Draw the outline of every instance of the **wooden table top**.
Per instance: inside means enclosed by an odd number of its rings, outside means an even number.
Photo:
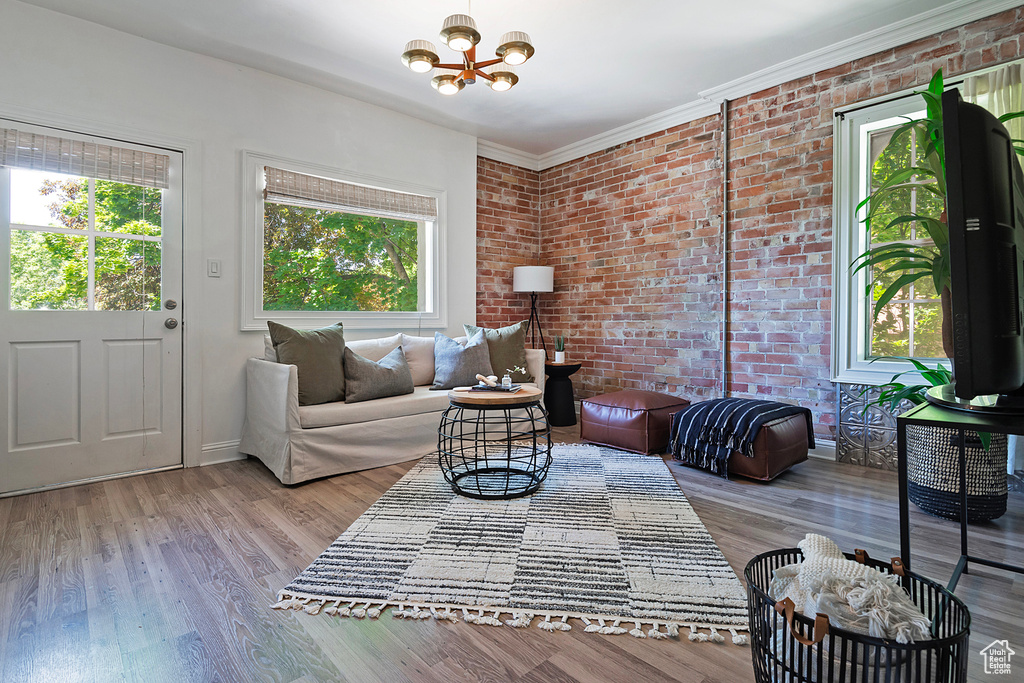
[[[538,388],[523,385],[518,392],[512,393],[497,391],[492,392],[476,391],[471,391],[466,388],[460,387],[449,391],[448,396],[451,401],[463,404],[492,406],[524,404],[538,400],[542,393]]]

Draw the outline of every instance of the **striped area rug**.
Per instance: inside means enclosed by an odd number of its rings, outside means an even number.
[[[553,448],[553,462],[546,481],[535,495],[508,501],[483,501],[455,495],[445,481],[435,458],[428,456],[407,473],[280,594],[276,609],[301,609],[308,613],[375,618],[388,608],[398,618],[431,618],[498,626],[527,627],[534,625],[549,631],[571,629],[574,622],[588,632],[658,638],[676,637],[682,628],[691,641],[725,641],[722,631],[731,631],[733,643],[746,643],[746,598],[740,582],[660,458],[586,445],[561,445]]]

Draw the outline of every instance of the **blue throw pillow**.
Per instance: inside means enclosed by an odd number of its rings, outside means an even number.
[[[441,333],[435,333],[435,345],[434,349],[435,369],[434,381],[431,390],[451,389],[460,386],[469,386],[477,383],[476,374],[491,375],[492,371],[487,341],[482,330],[475,334],[463,345]]]

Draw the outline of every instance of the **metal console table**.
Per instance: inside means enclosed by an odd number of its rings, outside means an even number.
[[[911,425],[947,428],[957,430],[958,448],[960,505],[960,537],[961,555],[947,587],[950,592],[954,590],[962,574],[968,573],[968,564],[973,563],[1024,574],[1024,567],[1018,566],[970,555],[968,549],[968,539],[966,467],[966,431],[976,431],[1024,436],[1024,416],[964,411],[944,407],[926,402],[896,417],[897,428],[900,534],[900,547],[901,557],[907,569],[911,567],[906,426]]]

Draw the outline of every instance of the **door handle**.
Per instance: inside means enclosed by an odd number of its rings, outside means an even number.
[[[173,318],[167,318],[164,322],[164,326],[169,329],[175,329],[178,325],[178,321]]]

